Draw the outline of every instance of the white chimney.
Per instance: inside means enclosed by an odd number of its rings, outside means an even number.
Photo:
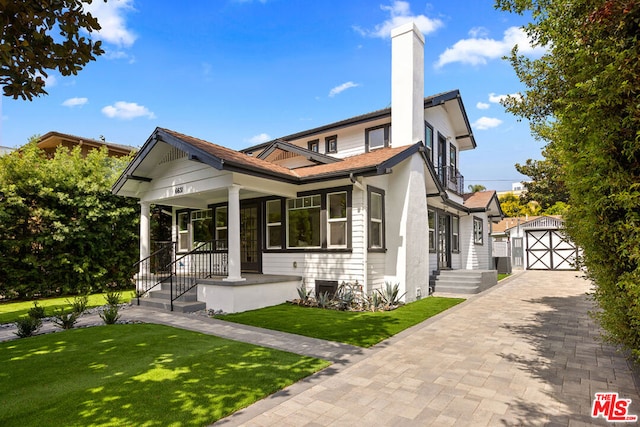
[[[424,48],[425,40],[423,35],[413,21],[391,30],[392,42],[392,97],[391,110],[392,114],[391,139],[392,147],[411,145],[419,141],[424,141]]]

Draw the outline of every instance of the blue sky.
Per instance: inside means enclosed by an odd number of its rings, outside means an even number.
[[[390,28],[414,19],[425,35],[425,96],[459,88],[479,147],[473,151],[461,153],[460,168],[467,184],[481,184],[496,190],[510,189],[511,183],[524,179],[512,166],[529,158],[540,158],[541,143],[531,138],[528,124],[506,113],[499,103],[499,97],[524,90],[508,62],[501,59],[516,43],[527,55],[540,55],[540,49],[531,48],[520,28],[527,18],[494,10],[492,1],[464,0],[401,1],[359,0],[340,1],[262,0],[192,0],[181,2],[158,0],[94,0],[91,9],[104,28],[92,37],[101,39],[106,53],[74,76],[67,77],[51,72],[47,81],[48,94],[30,102],[2,97],[0,146],[22,146],[32,135],[55,131],[140,147],[158,125],[236,149],[390,106]]]

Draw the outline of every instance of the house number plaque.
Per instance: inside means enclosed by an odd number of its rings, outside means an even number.
[[[183,194],[184,192],[184,186],[180,186],[178,187],[174,187],[174,193],[175,195],[179,194]]]

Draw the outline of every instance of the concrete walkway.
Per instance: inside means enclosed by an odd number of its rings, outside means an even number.
[[[587,313],[593,307],[585,294],[591,286],[575,272],[526,271],[444,313],[402,333],[341,365],[336,365],[214,424],[228,426],[450,426],[562,426],[613,425],[602,418],[594,419],[590,416],[594,393],[604,391],[618,392],[622,398],[632,399],[629,414],[640,415],[640,397],[626,360],[612,348],[596,340],[600,332]]]
[[[487,426],[538,425],[561,426],[612,425],[602,418],[594,419],[590,416],[594,392],[618,392],[621,398],[632,399],[629,414],[640,415],[640,395],[624,356],[596,340],[600,332],[587,313],[593,307],[585,294],[591,286],[575,272],[545,272],[527,271],[518,274],[489,290],[370,349],[365,349],[220,321],[199,316],[162,312],[134,307],[121,311],[123,319],[164,324],[326,359],[335,362],[330,367],[216,423],[222,426],[430,426]],[[80,326],[102,322],[97,315],[81,317]],[[15,338],[13,328],[1,328],[0,341]],[[43,332],[54,329],[53,325],[45,325]]]

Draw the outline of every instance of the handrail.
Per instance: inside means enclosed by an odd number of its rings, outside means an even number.
[[[210,278],[214,276],[227,274],[227,240],[213,240],[200,244],[190,251],[182,254],[177,254],[177,242],[162,242],[163,246],[152,253],[147,257],[135,263],[133,267],[138,269],[136,288],[137,304],[141,304],[139,299],[163,283],[169,283],[170,289],[171,311],[173,311],[173,303],[179,298],[196,286],[198,279]]]
[[[227,261],[226,240],[213,240],[202,243],[190,251],[182,255],[173,262],[172,267],[172,273],[170,277],[170,285],[171,311],[173,311],[173,302],[197,286],[198,279],[210,278],[216,275],[227,275]]]
[[[149,256],[135,263],[133,267],[138,269],[137,277],[138,281],[143,283],[136,283],[136,288],[137,304],[140,305],[140,298],[159,285],[164,282],[167,278],[166,274],[171,272],[171,266],[174,262],[175,254],[176,242],[164,242],[165,244],[160,248],[151,253]],[[150,286],[147,286],[149,282],[154,284]],[[168,259],[169,262],[164,262]]]

